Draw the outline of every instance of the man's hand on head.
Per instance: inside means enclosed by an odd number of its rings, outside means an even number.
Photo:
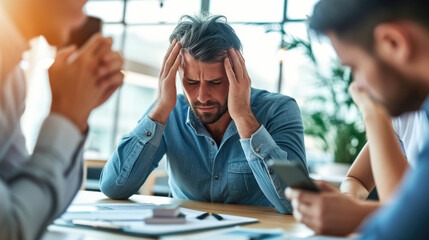
[[[170,113],[174,108],[176,104],[177,93],[176,82],[176,74],[180,65],[182,57],[180,53],[181,51],[181,44],[175,39],[174,39],[167,52],[164,58],[161,70],[159,77],[159,82],[157,99],[152,109],[148,115],[152,120],[165,125],[168,117]]]
[[[244,139],[248,138],[259,129],[260,125],[253,113],[251,109],[250,99],[251,95],[251,80],[247,72],[244,59],[239,51],[232,48],[228,50],[228,57],[225,57],[224,64],[229,83],[228,106],[228,110],[231,117],[235,122],[241,138]]]

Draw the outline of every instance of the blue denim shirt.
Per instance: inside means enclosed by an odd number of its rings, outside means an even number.
[[[253,205],[276,207],[279,212],[292,214],[292,207],[284,195],[283,191],[286,186],[265,164],[269,159],[298,161],[306,170],[305,151],[303,137],[303,126],[300,111],[294,99],[283,95],[256,89],[252,89],[251,100],[251,107],[254,114],[262,126],[248,139],[240,139],[235,123],[231,121],[225,133],[219,147],[204,126],[190,108],[183,95],[178,95],[176,106],[169,116],[165,126],[153,121],[145,114],[136,127],[128,136],[122,139],[118,147],[104,168],[100,180],[100,186],[103,193],[110,198],[119,199],[125,199],[136,193],[163,156],[167,156],[167,169],[169,176],[169,184],[174,198],[178,198],[204,201]]]
[[[388,239],[393,240],[398,239],[429,239],[429,151],[429,138],[428,138],[418,159],[415,168],[408,172],[400,188],[391,202],[387,204],[373,215],[362,227],[362,239]],[[429,119],[429,98],[427,98],[423,106],[423,108]]]

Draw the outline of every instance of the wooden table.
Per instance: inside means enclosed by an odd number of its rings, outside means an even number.
[[[206,202],[168,198],[166,197],[147,196],[143,195],[135,195],[130,198],[130,200],[120,201],[108,199],[106,196],[99,192],[80,191],[73,203],[99,203],[104,202],[125,203],[129,202],[144,203],[166,204],[175,203],[181,203],[182,207],[201,211],[214,212],[221,214],[229,214],[255,218],[259,219],[259,223],[245,225],[242,227],[255,228],[261,228],[265,229],[272,228],[281,228],[293,235],[303,237],[313,235],[312,231],[302,224],[297,223],[292,215],[284,215],[277,212],[274,208],[254,206],[230,204],[226,204]],[[125,235],[93,230],[63,227],[51,225],[48,229],[52,232],[74,234],[78,233],[84,235],[84,240],[99,240],[103,239],[107,240],[120,239],[151,239]]]

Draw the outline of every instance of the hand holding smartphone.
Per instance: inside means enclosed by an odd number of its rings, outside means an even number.
[[[102,20],[98,18],[90,16],[88,16],[87,19],[84,24],[77,28],[73,30],[70,34],[69,40],[65,46],[75,45],[79,48],[80,48],[95,34],[102,31]]]
[[[306,171],[297,162],[287,161],[281,161],[271,160],[266,164],[275,171],[274,172],[290,187],[303,190],[316,192],[320,192],[320,190],[317,186],[308,175]]]

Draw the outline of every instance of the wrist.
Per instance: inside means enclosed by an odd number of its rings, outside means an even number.
[[[251,138],[252,135],[259,129],[261,125],[253,114],[254,113],[247,113],[243,114],[240,114],[238,118],[237,116],[234,120],[235,123],[241,139],[246,139]]]
[[[68,111],[62,111],[61,109],[57,108],[54,106],[52,106],[50,112],[53,113],[60,115],[66,118],[74,124],[79,130],[82,134],[83,134],[87,133],[89,128],[87,120],[88,120],[88,117],[77,116],[73,114],[72,114]]]
[[[159,123],[163,125],[166,125],[166,122],[171,111],[163,111],[160,109],[166,109],[163,107],[159,106],[158,107],[156,103],[155,105],[151,111],[149,112],[148,116],[151,120]]]
[[[387,112],[384,107],[376,105],[373,106],[368,108],[364,111],[362,111],[362,115],[364,120],[366,123],[374,120],[387,119],[389,119],[389,116]]]

